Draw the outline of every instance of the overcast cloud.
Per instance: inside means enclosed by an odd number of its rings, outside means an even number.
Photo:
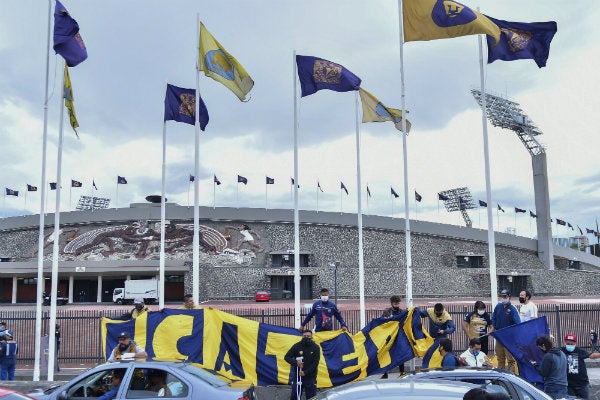
[[[72,210],[80,194],[111,197],[113,206],[124,207],[160,192],[162,127],[165,82],[192,89],[196,84],[197,14],[217,40],[242,63],[256,82],[249,102],[241,103],[226,87],[202,75],[198,86],[210,112],[210,123],[201,137],[201,205],[292,208],[290,178],[293,174],[293,51],[338,62],[362,78],[362,86],[390,107],[400,108],[400,68],[397,2],[379,0],[292,1],[288,0],[235,1],[149,0],[62,1],[79,24],[90,58],[70,71],[81,138],[77,140],[65,120],[63,156],[62,210]],[[486,66],[486,89],[515,99],[544,134],[538,138],[546,146],[552,216],[582,227],[594,228],[598,210],[599,142],[596,125],[600,35],[598,6],[588,0],[575,2],[506,0],[497,2],[469,1],[464,4],[499,19],[526,22],[556,20],[558,25],[547,66],[539,70],[533,61],[495,62]],[[468,185],[476,201],[485,198],[485,186],[481,113],[469,90],[479,87],[477,36],[426,42],[404,44],[406,102],[413,128],[408,138],[408,164],[411,218],[456,224],[462,223],[457,214],[447,214],[437,200],[437,192]],[[20,190],[20,197],[3,197],[2,216],[38,213],[40,192],[25,193],[27,184],[39,185],[41,170],[48,4],[39,0],[7,0],[0,18],[0,127],[1,154],[0,187]],[[319,92],[299,100],[300,209],[317,209],[317,181],[325,191],[318,194],[320,211],[357,212],[355,93]],[[370,214],[404,216],[402,140],[392,124],[361,124],[363,212]],[[493,208],[499,202],[507,213],[500,215],[498,231],[516,226],[518,234],[535,236],[535,225],[526,214],[514,215],[514,207],[535,211],[530,157],[514,133],[489,126]],[[194,168],[194,128],[183,123],[167,122],[167,198],[184,206],[193,196],[188,179]],[[55,181],[62,59],[51,50],[47,180]],[[475,227],[487,227],[485,209],[470,212]],[[573,235],[573,231],[553,226],[555,236]],[[70,189],[70,178],[83,182],[83,189]],[[213,173],[224,183],[213,194]],[[117,175],[125,176],[129,183],[119,186],[117,205]],[[248,178],[248,186],[236,184],[238,173]],[[265,193],[265,175],[276,179]],[[424,197],[415,209],[413,190]],[[340,181],[344,182],[350,194],[340,196]],[[392,201],[390,186],[402,196]],[[367,183],[374,197],[366,199]],[[52,212],[54,199],[50,196],[48,210]],[[92,178],[100,190],[91,190]]]

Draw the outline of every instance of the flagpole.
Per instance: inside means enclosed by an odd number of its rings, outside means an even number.
[[[293,129],[294,139],[294,184],[293,182],[294,206],[294,312],[295,328],[301,328],[300,303],[300,287],[301,289],[300,262],[299,223],[298,194],[298,119],[297,78],[296,52],[294,49],[293,54],[293,74],[294,102],[293,106],[294,114],[294,125]]]
[[[216,207],[216,183],[214,177],[217,175],[214,175],[213,178],[213,209],[217,208]]]
[[[410,228],[408,185],[408,173],[407,150],[406,116],[405,91],[403,53],[404,38],[403,27],[403,15],[402,0],[398,0],[399,21],[400,53],[401,90],[402,126],[403,150],[404,172],[404,186],[405,208],[405,241],[406,263],[406,303],[408,308],[413,307],[412,274],[412,262]],[[411,369],[414,369],[414,365],[411,364]]]
[[[488,252],[489,264],[490,286],[490,304],[493,306],[496,302],[498,290],[497,286],[496,267],[495,240],[492,211],[491,207],[492,203],[490,175],[489,148],[488,140],[487,117],[484,71],[483,60],[482,40],[484,35],[478,35],[479,56],[480,72],[481,98],[483,137],[485,170],[487,210],[488,222]],[[498,228],[499,226],[499,215],[498,217]]]
[[[60,225],[60,217],[61,185],[57,183],[55,209],[53,250],[51,280],[51,291],[49,331],[48,369],[48,381],[53,381],[54,377],[56,342],[55,344],[55,332],[57,305],[58,279],[58,263],[60,235],[59,229]],[[57,182],[62,182],[62,160],[64,109],[63,105],[64,95],[65,74],[63,71],[62,89],[60,100],[60,110],[59,131],[58,144],[57,167]],[[66,64],[63,60],[63,70],[66,68]]]
[[[165,231],[166,209],[166,154],[166,121],[163,121],[162,144],[162,166],[161,189],[161,205],[160,240],[159,272],[159,310],[164,309],[164,287],[165,265]],[[165,92],[167,87],[165,83]]]
[[[340,214],[344,213],[343,212],[343,191],[340,187]]]
[[[33,381],[40,381],[40,376],[41,341],[42,331],[42,300],[43,288],[45,284],[43,275],[44,249],[44,225],[46,202],[46,179],[47,145],[48,105],[49,80],[50,38],[51,10],[52,0],[48,0],[48,12],[46,56],[45,83],[44,112],[41,173],[41,191],[39,220],[38,241],[37,285],[36,298],[35,344],[34,353],[34,360]]]
[[[355,114],[356,136],[356,149],[357,171],[357,204],[358,210],[357,214],[358,220],[358,236],[359,288],[360,329],[362,329],[366,324],[365,301],[365,285],[364,281],[365,277],[364,270],[363,235],[362,212],[362,206],[361,159],[360,154],[361,150],[360,143],[359,117],[358,102],[358,91],[355,91]]]
[[[118,210],[118,200],[119,184],[119,179],[117,179],[116,192],[115,211],[117,208]]]
[[[268,185],[265,178],[265,210],[268,210]]]
[[[196,90],[197,94],[195,111],[196,109],[195,128],[195,144],[194,149],[195,153],[194,184],[194,219],[193,250],[192,277],[192,287],[193,297],[195,304],[199,304],[199,257],[200,259],[199,250],[199,187],[200,165],[199,153],[200,141],[199,110],[200,102],[199,71],[196,67]],[[198,42],[198,48],[196,49],[199,59],[200,55],[200,20],[199,15],[197,12]],[[200,66],[200,60],[197,58],[197,66]]]
[[[72,208],[72,178],[71,180],[71,184],[69,192],[69,205],[68,209],[71,210]]]

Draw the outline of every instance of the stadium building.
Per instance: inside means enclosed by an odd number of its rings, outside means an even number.
[[[71,301],[111,302],[114,288],[122,287],[124,280],[158,278],[160,246],[160,204],[134,203],[128,208],[65,212],[61,214],[61,224],[58,237],[60,251],[58,272],[60,293]],[[274,298],[293,298],[294,244],[293,210],[278,209],[220,208],[200,207],[200,296],[201,300],[252,299],[257,290],[269,290]],[[490,298],[490,287],[487,230],[411,220],[411,233],[414,297],[472,296]],[[600,257],[552,244],[554,265],[551,269],[539,258],[537,240],[496,232],[497,287],[509,287],[514,294],[526,287],[537,295],[584,295],[600,292]],[[329,287],[332,293],[337,280],[337,297],[356,298],[359,292],[357,214],[327,212],[300,211],[300,243],[301,299],[313,299],[321,287]],[[370,299],[405,293],[406,280],[404,219],[363,215],[365,294]],[[35,302],[37,282],[39,215],[29,215],[0,219],[0,302]],[[167,203],[165,282],[165,301],[180,301],[184,293],[191,291],[193,208]],[[49,292],[53,244],[56,236],[53,228],[54,214],[45,216],[44,249],[44,266],[45,288]]]

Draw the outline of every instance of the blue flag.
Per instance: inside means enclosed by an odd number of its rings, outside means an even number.
[[[247,185],[248,181],[247,178],[239,175],[237,177],[237,182],[240,183],[244,183],[242,184]]]
[[[117,184],[126,184],[128,183],[125,177],[119,176],[118,175]]]
[[[438,193],[438,200],[445,201],[449,200],[449,197],[441,193]]]
[[[340,189],[346,191],[344,192],[348,195],[349,194],[348,190],[344,184],[345,183],[341,182]]]
[[[391,187],[390,190],[391,188],[391,194],[394,198],[398,198],[399,196],[395,190]]]
[[[354,91],[360,89],[361,79],[345,68],[341,65],[317,57],[297,55],[296,60],[298,71],[298,75],[301,87],[301,96],[304,97],[323,89],[327,89],[340,92]]]
[[[536,346],[536,339],[542,336],[550,336],[546,315],[538,318],[517,324],[491,332],[490,334],[509,350],[514,357],[518,365],[519,373],[520,377],[531,383],[543,383],[543,379],[535,369],[531,362],[532,361],[540,362],[543,356],[543,352]]]
[[[533,59],[540,69],[545,66],[549,56],[550,44],[557,30],[557,25],[555,21],[545,22],[524,23],[518,22],[511,22],[495,19],[488,16],[488,18],[500,28],[501,33],[499,43],[495,46],[493,37],[487,36],[488,50],[488,63],[498,60],[510,61],[522,59]]]
[[[50,185],[50,189],[52,190],[56,190],[57,188],[57,183],[55,182],[50,182],[49,185]]]
[[[189,124],[194,126],[196,120],[195,116],[196,112],[196,91],[192,89],[181,88],[167,83],[166,93],[164,102],[165,104],[164,121],[172,120]]]
[[[479,201],[479,206],[483,207],[487,207],[487,202],[480,200]]]
[[[14,196],[18,197],[19,193],[19,191],[7,188],[5,188],[5,192],[7,196]]]
[[[84,43],[79,33],[79,27],[77,22],[69,14],[65,7],[57,0],[56,1],[54,19],[54,42],[53,49],[65,59],[67,66],[74,67],[88,58],[87,51]]]

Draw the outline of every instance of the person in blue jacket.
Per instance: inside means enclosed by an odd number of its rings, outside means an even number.
[[[490,332],[520,323],[519,313],[515,306],[512,305],[510,301],[511,293],[507,288],[500,291],[500,302],[496,305],[492,314],[491,321]],[[497,340],[495,350],[499,369],[503,369],[506,365],[509,370],[514,373],[515,371],[515,360],[509,351]]]
[[[18,344],[14,339],[13,332],[10,330],[5,330],[4,332],[5,340],[0,342],[0,380],[14,380],[15,369],[16,361],[16,355],[18,352]]]
[[[97,400],[111,400],[115,398],[117,394],[126,370],[124,369],[114,369],[112,375],[112,382],[113,388],[108,391],[98,398]]]
[[[420,310],[420,315],[423,317],[428,317],[430,321],[429,328],[429,333],[434,339],[445,338],[450,334],[451,334],[456,330],[455,324],[450,315],[444,308],[443,304],[438,303],[432,308],[428,308],[425,310]]]
[[[307,325],[314,316],[316,316],[315,323],[315,332],[324,331],[329,331],[333,330],[333,318],[335,317],[340,324],[343,331],[347,331],[347,326],[335,303],[329,301],[329,293],[328,289],[324,288],[320,290],[320,299],[313,304],[310,313],[306,316],[299,329],[303,333],[305,325]]]

